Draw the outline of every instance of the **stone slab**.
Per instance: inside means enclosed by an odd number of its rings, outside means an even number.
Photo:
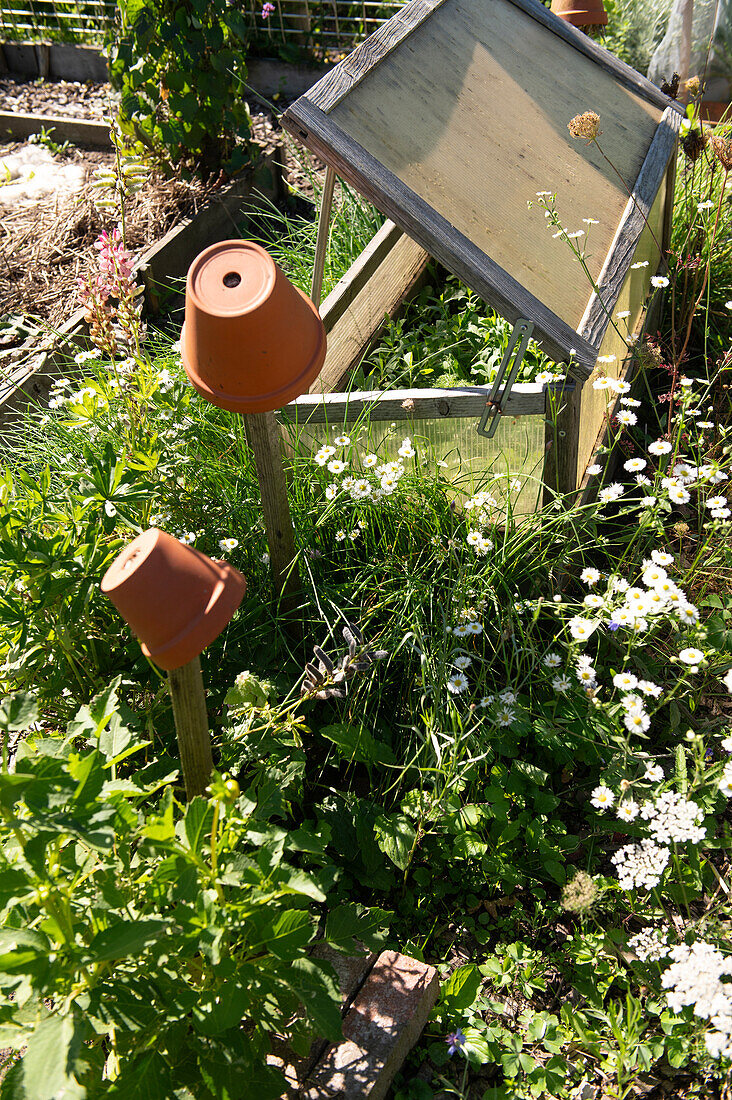
[[[343,1020],[344,1041],[331,1045],[310,1075],[300,1095],[306,1100],[329,1100],[338,1096],[344,1100],[383,1100],[396,1073],[424,1028],[439,991],[439,980],[435,968],[393,951],[383,951]]]

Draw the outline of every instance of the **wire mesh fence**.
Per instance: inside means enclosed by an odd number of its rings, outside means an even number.
[[[0,37],[9,41],[45,40],[96,45],[102,44],[106,32],[112,25],[116,15],[117,7],[115,0],[22,0],[0,0]]]
[[[234,0],[244,16],[251,33],[250,45],[258,54],[288,54],[293,50],[302,55],[310,54],[320,58],[350,50],[402,7],[404,0],[276,0],[268,3],[263,0]],[[116,0],[0,0],[0,38],[17,41],[42,39],[100,45],[113,25],[117,12]]]

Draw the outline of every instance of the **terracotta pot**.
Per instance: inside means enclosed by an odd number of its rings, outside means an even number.
[[[101,589],[110,598],[141,642],[143,652],[166,671],[181,667],[201,653],[223,630],[240,604],[246,589],[245,578],[228,563],[215,561],[164,532],[152,527],[133,540],[116,558],[101,580]]]
[[[252,242],[231,239],[207,248],[193,262],[187,275],[185,321],[181,341],[183,364],[193,387],[209,402],[234,412],[253,413],[275,410],[308,390],[319,373],[325,357],[326,341],[323,323],[313,303],[292,284],[264,249]]]
[[[577,27],[584,27],[589,25],[604,26],[608,24],[608,17],[603,4],[603,0],[552,0],[551,11],[560,18]]]

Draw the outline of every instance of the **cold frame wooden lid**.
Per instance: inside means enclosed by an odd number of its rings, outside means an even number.
[[[636,248],[675,147],[682,110],[640,75],[534,0],[413,0],[287,110],[282,124],[443,264],[511,322],[524,317],[534,322],[534,336],[555,361],[572,360],[572,372],[582,380],[592,372],[613,308],[631,268]],[[551,236],[541,209],[527,207],[539,191],[556,192],[559,217],[568,231],[583,230],[589,278],[564,240]],[[570,137],[568,120],[590,109],[600,114],[604,157],[595,146]],[[645,296],[652,268],[633,275],[632,297]]]

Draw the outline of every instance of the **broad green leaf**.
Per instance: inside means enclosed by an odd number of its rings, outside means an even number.
[[[0,932],[0,972],[12,972],[23,971],[41,961],[47,959],[50,946],[47,937],[40,932],[22,929],[7,929]]]
[[[196,795],[187,806],[184,821],[185,835],[191,850],[198,855],[202,852],[204,841],[210,836],[213,820],[213,805],[202,797]]]
[[[380,764],[385,765],[395,763],[395,757],[390,747],[374,738],[371,733],[362,726],[352,724],[341,723],[321,727],[320,732],[325,738],[335,744],[341,756],[345,759],[370,765]]]
[[[118,1085],[113,1084],[105,1095],[123,1100],[162,1100],[175,1095],[170,1076],[170,1071],[163,1057],[155,1051],[145,1053],[132,1063],[125,1066],[124,1076]]]
[[[337,982],[327,967],[310,958],[300,958],[288,964],[279,971],[280,976],[288,987],[293,991],[305,1008],[310,1019],[317,1029],[320,1036],[337,1042],[342,1036],[341,997]]]
[[[405,871],[409,865],[417,834],[405,816],[399,813],[391,815],[381,815],[374,821],[374,830],[377,843],[379,847],[400,870]]]
[[[87,706],[82,706],[68,726],[67,731],[69,737],[85,736],[92,740],[97,740],[110,722],[118,707],[117,689],[121,679],[117,677],[105,690],[97,694]]]
[[[38,719],[38,706],[35,697],[29,694],[18,693],[10,696],[0,702],[0,729],[13,732],[26,731],[32,723]]]
[[[264,941],[266,946],[272,954],[281,959],[292,959],[308,943],[312,935],[312,925],[311,918],[307,910],[290,909],[281,914],[271,927],[264,935]]]
[[[26,1100],[51,1100],[58,1095],[79,1095],[78,1084],[73,1074],[74,1065],[81,1046],[82,1038],[81,1030],[72,1016],[56,1014],[48,1017],[40,1022],[31,1036],[23,1060],[23,1087]]]
[[[478,994],[481,982],[480,972],[475,964],[466,964],[453,972],[443,987],[441,1000],[449,1012],[460,1012],[472,1006]]]
[[[394,913],[376,908],[364,910],[360,905],[343,905],[335,907],[328,915],[324,937],[330,945],[346,953],[356,953],[359,949],[359,942],[375,951],[382,946],[384,936],[378,933],[390,920]]]
[[[89,951],[94,961],[112,960],[142,951],[145,947],[159,939],[168,929],[167,923],[159,920],[143,920],[141,921],[120,921],[98,933],[92,940]]]
[[[310,877],[301,871],[293,871],[281,885],[286,890],[292,893],[304,895],[317,902],[325,902],[326,896],[323,892]]]

